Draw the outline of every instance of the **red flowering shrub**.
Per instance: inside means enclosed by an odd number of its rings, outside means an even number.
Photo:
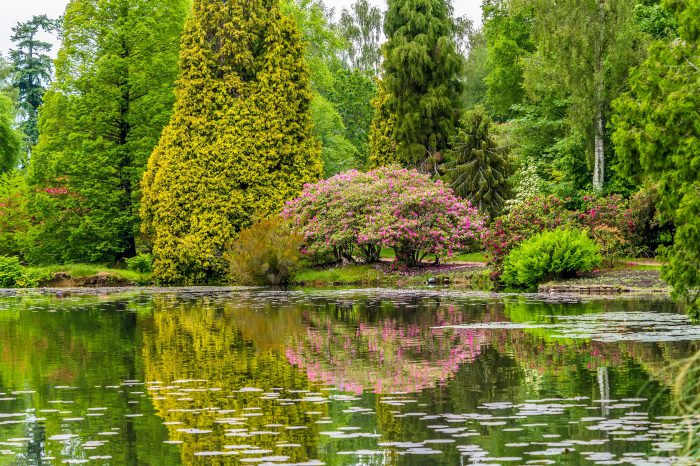
[[[289,203],[282,214],[293,221],[304,236],[306,254],[333,254],[337,260],[353,260],[356,254],[367,262],[377,261],[382,247],[394,248],[397,261],[414,266],[429,254],[444,256],[467,248],[484,225],[475,208],[455,196],[451,189],[416,171],[392,167],[383,167],[367,173],[349,171],[306,187],[300,197]]]

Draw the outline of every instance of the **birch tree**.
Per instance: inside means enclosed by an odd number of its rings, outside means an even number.
[[[533,38],[538,51],[525,60],[525,88],[530,89],[548,85],[569,96],[568,123],[572,130],[578,132],[586,142],[593,172],[592,184],[595,191],[602,192],[605,183],[606,157],[606,127],[609,116],[611,102],[625,90],[629,69],[641,61],[644,55],[644,41],[633,17],[634,0],[535,0],[520,3],[518,7],[532,12],[533,24]]]

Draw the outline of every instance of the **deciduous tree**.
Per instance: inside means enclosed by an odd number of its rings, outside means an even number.
[[[93,261],[108,262],[135,255],[137,244],[140,181],[148,158],[171,114],[174,97],[173,90],[177,72],[178,44],[190,0],[169,0],[156,3],[148,0],[72,0],[67,7],[63,23],[63,42],[56,61],[56,79],[44,96],[44,102],[40,110],[40,138],[32,157],[29,173],[31,213],[35,221],[30,233],[32,247],[27,256],[34,262]]]

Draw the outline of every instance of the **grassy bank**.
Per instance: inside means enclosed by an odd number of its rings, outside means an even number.
[[[105,265],[85,264],[66,264],[64,265],[55,265],[39,267],[27,267],[26,272],[35,276],[44,277],[40,283],[40,286],[101,286],[113,284],[126,285],[149,285],[153,283],[151,274],[138,272],[126,269],[121,269],[111,268]]]
[[[338,286],[372,286],[395,287],[421,286],[431,284],[449,284],[457,286],[487,288],[487,270],[485,266],[449,264],[440,266],[426,265],[418,268],[401,270],[393,268],[391,262],[383,262],[379,264],[361,264],[322,268],[305,269],[295,275],[295,284],[299,286],[327,287]]]

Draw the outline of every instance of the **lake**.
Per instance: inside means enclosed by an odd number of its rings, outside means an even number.
[[[503,464],[668,464],[682,461],[679,431],[698,420],[675,412],[672,387],[686,359],[700,350],[700,329],[691,325],[678,307],[665,298],[568,299],[558,303],[538,295],[497,295],[431,290],[402,291],[364,290],[275,292],[248,290],[183,291],[59,297],[28,294],[0,298],[0,465],[51,464],[175,465],[179,464],[428,465]]]

